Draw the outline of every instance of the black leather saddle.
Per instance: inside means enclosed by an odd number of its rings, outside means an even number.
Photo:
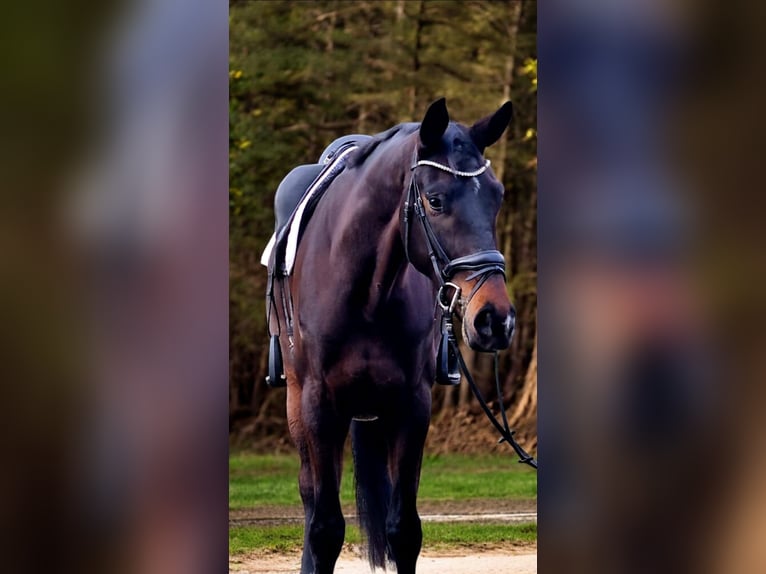
[[[321,155],[318,163],[301,165],[296,167],[288,173],[279,185],[275,197],[275,205],[274,203],[276,222],[275,231],[279,232],[287,222],[299,203],[304,194],[327,166],[337,155],[341,151],[349,145],[358,145],[368,140],[371,136],[359,134],[351,134],[336,139],[327,147]]]
[[[291,218],[306,192],[322,177],[322,188],[315,191],[311,201],[311,205],[307,205],[301,224],[304,227],[322,193],[328,187],[332,180],[343,169],[335,167],[334,172],[323,178],[325,171],[333,167],[333,160],[344,150],[353,145],[361,145],[372,137],[361,134],[351,134],[335,139],[324,151],[320,157],[319,163],[300,165],[289,172],[279,185],[275,197],[274,206],[276,223],[275,224],[276,241],[274,247],[274,254],[269,265],[270,269],[281,269],[283,263],[287,232]]]

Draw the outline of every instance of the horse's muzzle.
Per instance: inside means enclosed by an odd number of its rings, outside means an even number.
[[[475,350],[489,352],[509,348],[515,328],[515,310],[512,306],[500,311],[496,306],[488,302],[471,318],[464,322],[465,335],[470,347]]]

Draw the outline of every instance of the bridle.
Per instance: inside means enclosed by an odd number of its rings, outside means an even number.
[[[492,275],[500,272],[506,280],[504,255],[497,250],[483,250],[451,259],[443,248],[428,219],[415,176],[416,168],[423,166],[432,167],[449,173],[456,177],[479,177],[491,166],[488,159],[481,168],[471,172],[461,171],[431,160],[418,160],[416,150],[411,169],[410,182],[404,204],[403,223],[403,241],[406,258],[411,263],[409,248],[411,223],[413,212],[423,231],[429,256],[439,287],[435,301],[441,309],[441,329],[442,335],[437,356],[436,380],[442,384],[455,385],[460,384],[461,370],[484,412],[501,436],[499,442],[509,442],[519,457],[519,462],[527,464],[537,469],[537,461],[514,440],[514,431],[509,428],[497,369],[498,355],[494,353],[495,380],[502,421],[502,425],[488,406],[469,371],[455,339],[452,318],[457,304],[461,297],[461,288],[450,280],[459,272],[468,271],[466,281],[476,281],[464,303],[466,307],[475,294]],[[452,295],[447,294],[449,289],[453,290]]]
[[[490,165],[489,160],[480,168],[472,172],[459,171],[443,164],[428,160],[415,160],[411,168],[412,173],[404,206],[404,244],[406,257],[410,262],[409,245],[411,215],[412,211],[424,232],[428,250],[428,256],[434,269],[434,273],[440,285],[439,293],[437,299],[441,307],[452,312],[461,294],[461,288],[450,280],[460,271],[469,271],[466,281],[477,280],[466,302],[467,303],[492,274],[499,273],[505,278],[505,258],[498,250],[484,250],[452,259],[447,254],[435,233],[426,213],[415,176],[415,169],[421,166],[428,166],[436,168],[458,177],[476,177],[484,173]],[[446,288],[454,289],[452,297],[447,300]]]

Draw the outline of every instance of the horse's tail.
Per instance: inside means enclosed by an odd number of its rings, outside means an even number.
[[[353,456],[354,460],[356,500],[360,525],[363,535],[367,540],[368,559],[372,568],[379,567],[385,569],[387,552],[386,523],[391,492],[391,483],[387,466],[388,451],[381,423],[380,421],[353,421],[351,427]]]

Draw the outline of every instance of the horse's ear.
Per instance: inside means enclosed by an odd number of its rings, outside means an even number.
[[[449,121],[449,117],[446,105],[446,99],[442,97],[431,104],[428,109],[421,124],[419,135],[422,145],[427,148],[436,148],[448,126]]]
[[[494,113],[476,122],[470,129],[470,134],[471,138],[480,151],[483,153],[484,149],[495,143],[501,136],[513,118],[513,107],[511,102],[507,101]]]

